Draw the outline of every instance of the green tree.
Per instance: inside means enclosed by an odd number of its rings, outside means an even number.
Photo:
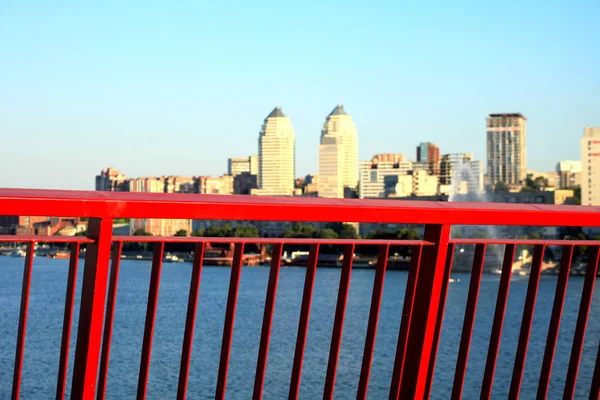
[[[174,236],[183,237],[187,237],[188,235],[188,234],[187,230],[183,229],[181,229],[176,232]]]
[[[201,237],[206,236],[204,235],[205,231],[204,229],[197,229],[191,233],[191,236],[196,237]]]
[[[284,238],[314,238],[317,234],[317,230],[312,225],[295,223],[291,229],[287,229],[284,233]]]
[[[143,229],[138,229],[133,232],[133,236],[152,236],[152,234],[148,232]]]
[[[239,226],[234,229],[233,232],[233,236],[236,237],[256,238],[259,237],[259,233],[256,227],[255,227],[251,225],[242,225],[244,226]]]
[[[340,239],[358,239],[359,237],[358,233],[356,229],[353,225],[347,224],[343,224],[341,229],[338,233]]]
[[[494,192],[497,193],[504,193],[509,192],[509,188],[507,184],[503,182],[497,182],[494,187]]]
[[[336,239],[338,238],[338,234],[332,229],[328,228],[326,228],[319,231],[318,232],[318,238],[323,239]]]

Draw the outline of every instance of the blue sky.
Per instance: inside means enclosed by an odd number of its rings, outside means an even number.
[[[28,187],[93,190],[95,174],[110,164],[129,176],[180,175],[218,175],[226,172],[226,158],[257,153],[257,137],[262,121],[274,106],[280,106],[292,120],[296,133],[297,176],[317,171],[317,152],[320,129],[327,114],[340,102],[353,117],[359,132],[360,159],[367,159],[377,152],[402,152],[413,158],[419,140],[437,143],[443,152],[473,152],[478,159],[485,160],[485,116],[491,112],[522,112],[528,119],[528,168],[551,171],[560,159],[579,159],[579,140],[586,125],[600,126],[600,5],[598,0],[526,2],[500,2],[296,1],[237,1],[223,2],[104,1],[100,4],[77,2],[1,2],[0,8],[0,187]]]

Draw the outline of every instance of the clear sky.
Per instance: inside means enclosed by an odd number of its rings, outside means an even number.
[[[600,4],[599,0],[557,1],[413,1],[209,1],[144,1],[58,2],[41,0],[36,2],[0,2],[0,187],[28,187],[74,189],[94,189],[94,177],[103,167],[114,166],[129,176],[190,175],[218,175],[226,172],[226,158],[257,153],[258,134],[262,121],[274,106],[281,106],[296,130],[297,176],[317,171],[318,141],[324,118],[340,102],[353,117],[358,128],[360,159],[368,159],[377,152],[402,152],[413,159],[418,141],[438,143],[442,152],[473,152],[478,159],[485,160],[485,115],[496,112],[522,112],[528,119],[528,168],[553,171],[558,160],[579,158],[579,140],[586,125],[600,126]]]

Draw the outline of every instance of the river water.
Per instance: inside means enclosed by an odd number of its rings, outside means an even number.
[[[54,398],[56,384],[68,261],[36,258],[34,262],[22,384],[22,399]],[[121,268],[107,394],[108,399],[135,399],[150,271],[150,262],[123,260]],[[191,270],[191,264],[167,264],[162,273],[148,393],[150,399],[175,398]],[[221,267],[205,267],[203,271],[188,393],[190,399],[214,398],[230,269]],[[226,397],[234,399],[251,398],[269,267],[243,267]],[[279,284],[265,385],[264,399],[287,398],[304,279],[305,268],[282,268]],[[339,269],[318,269],[305,358],[300,397],[310,399],[322,396],[340,273]],[[374,275],[374,270],[353,270],[336,385],[336,398],[351,398],[356,396]],[[368,398],[387,398],[392,370],[407,273],[400,271],[387,272]],[[10,398],[24,259],[0,256],[0,398]],[[469,274],[455,274],[460,281],[449,285],[448,299],[431,398],[447,399],[450,394],[461,332],[469,280]],[[478,398],[480,390],[499,280],[499,276],[483,275],[463,398]],[[493,392],[493,398],[506,398],[514,359],[528,277],[515,277],[512,282]],[[521,394],[522,399],[535,397],[557,277],[542,276]],[[571,277],[563,317],[551,383],[551,398],[560,398],[563,388],[583,281],[582,277]],[[578,398],[588,394],[600,337],[600,305],[596,286],[582,358],[576,393]],[[82,268],[80,268],[70,366],[73,362]]]

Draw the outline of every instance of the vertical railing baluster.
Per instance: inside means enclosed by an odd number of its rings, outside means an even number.
[[[299,394],[306,340],[308,332],[310,315],[314,285],[319,254],[319,244],[313,244],[310,248],[309,257],[306,271],[301,308],[298,327],[293,365],[288,398],[291,400],[296,400]]]
[[[106,390],[112,338],[112,333],[114,321],[114,314],[116,305],[116,301],[121,254],[123,246],[123,242],[117,242],[113,244],[111,260],[111,269],[109,279],[108,295],[105,315],[101,357],[96,400],[102,400],[105,398]]]
[[[25,342],[27,327],[27,323],[29,299],[30,288],[31,282],[32,266],[34,254],[34,242],[29,242],[26,246],[26,254],[24,266],[22,289],[21,295],[20,312],[18,330],[15,359],[13,374],[12,399],[14,400],[18,400],[20,396],[20,390],[24,351]]]
[[[187,313],[183,342],[180,368],[177,398],[179,400],[183,400],[186,398],[193,341],[197,309],[197,305],[200,287],[205,246],[205,242],[201,242],[196,244],[194,253],[188,302]]]
[[[569,277],[574,251],[574,245],[565,245],[562,250],[562,255],[561,264],[556,287],[553,308],[550,321],[542,366],[541,370],[537,394],[538,399],[543,399],[547,397],[553,362],[559,331],[563,307],[568,285]]]
[[[381,245],[379,249],[371,302],[369,316],[368,325],[363,356],[361,371],[357,393],[357,399],[366,399],[367,395],[372,362],[373,353],[375,346],[381,300],[382,299],[389,252],[389,245]]]
[[[78,331],[72,382],[71,399],[93,399],[96,393],[96,386],[100,351],[102,336],[102,330],[107,283],[113,221],[110,219],[90,218],[88,222],[88,236],[95,241],[87,245],[84,268],[80,310],[79,314]]]
[[[510,285],[510,281],[512,273],[512,267],[516,250],[516,244],[506,244],[505,249],[503,263],[498,291],[495,309],[486,362],[481,392],[481,399],[490,399],[491,395],[498,352],[501,339],[503,324]]]
[[[597,276],[598,268],[598,263],[600,255],[598,246],[588,247],[588,261],[582,294],[574,336],[572,344],[572,348],[563,397],[565,399],[573,399],[581,355],[583,347],[587,322],[593,294],[595,281]]]
[[[233,259],[225,318],[218,375],[215,399],[223,400],[225,396],[227,382],[227,378],[231,347],[232,342],[239,286],[243,261],[244,243],[236,243],[234,247],[234,255]]]
[[[436,357],[435,349],[433,343],[438,315],[438,310],[441,305],[441,292],[444,275],[444,269],[451,227],[450,225],[426,225],[423,239],[435,245],[423,247],[423,253],[413,300],[413,308],[418,306],[419,312],[413,312],[411,320],[406,349],[405,361],[401,378],[399,398],[423,398],[426,391],[428,371],[432,357]]]
[[[332,399],[335,387],[336,376],[343,331],[347,300],[349,291],[354,253],[355,245],[345,245],[343,262],[340,280],[331,342],[324,391],[323,399]]]
[[[158,303],[158,299],[165,243],[163,242],[154,243],[152,267],[151,272],[148,297],[144,333],[139,373],[137,395],[137,400],[142,400],[146,398],[147,392],[147,387],[150,368],[153,336]]]
[[[63,320],[63,325],[58,375],[57,383],[56,398],[58,400],[64,399],[68,369],[68,361],[71,335],[72,317],[74,306],[79,253],[80,251],[80,242],[73,242],[70,247],[70,257],[68,274],[65,301]]]
[[[253,399],[262,399],[264,381],[267,363],[272,322],[275,306],[275,302],[279,277],[280,267],[283,250],[283,244],[279,243],[274,246],[272,254],[271,264],[264,310],[262,329],[255,377]]]
[[[447,291],[451,274],[455,248],[454,244],[450,243],[448,246],[444,274],[444,278],[442,286],[441,301],[440,307],[438,309],[438,313],[436,321],[436,328],[433,343],[433,348],[436,355],[437,353],[442,327],[447,295]],[[424,396],[425,398],[429,398],[435,372],[436,358],[431,356],[426,386],[426,390]]]
[[[600,399],[600,344],[599,344],[597,353],[595,366],[592,379],[589,398],[597,400]]]
[[[418,281],[422,252],[422,246],[413,246],[411,253],[411,258],[405,291],[397,343],[395,358],[389,395],[390,399],[397,399],[400,394],[400,385],[406,356],[407,344],[412,316],[416,286]]]
[[[479,291],[482,273],[484,264],[486,248],[486,244],[477,244],[476,246],[472,269],[465,313],[457,361],[456,363],[455,374],[451,398],[456,400],[461,399],[468,360],[470,345],[476,314]]]
[[[541,270],[541,265],[543,260],[545,245],[536,245],[534,249],[529,280],[520,331],[517,350],[509,394],[509,398],[514,399],[518,398],[521,386],[523,373],[526,359],[529,340],[532,325],[537,293],[539,285]]]

